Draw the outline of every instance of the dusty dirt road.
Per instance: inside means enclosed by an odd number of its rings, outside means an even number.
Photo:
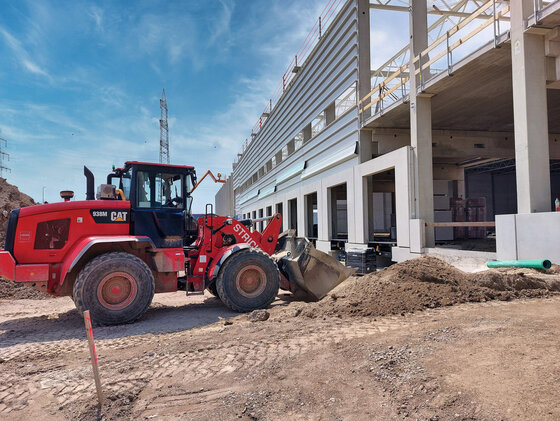
[[[0,301],[0,418],[13,420],[44,419],[232,419],[261,420],[280,419],[351,420],[390,419],[473,420],[560,419],[560,296],[464,304],[387,317],[304,317],[299,309],[302,305],[278,299],[268,321],[254,323],[227,310],[218,299],[206,295],[186,298],[180,293],[157,295],[150,311],[133,325],[94,328],[105,400],[98,412],[82,320],[68,298]]]

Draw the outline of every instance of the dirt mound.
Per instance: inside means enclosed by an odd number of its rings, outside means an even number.
[[[34,205],[35,201],[29,196],[23,193],[21,193],[17,187],[10,184],[4,178],[0,178],[0,248],[4,248],[5,235],[10,211],[14,209]]]
[[[12,281],[8,281],[0,278],[0,300],[5,299],[42,299],[53,298],[46,293],[39,291],[27,286]]]
[[[11,210],[28,206],[34,205],[35,201],[29,196],[20,192],[18,188],[8,183],[5,178],[0,178],[0,249],[4,248],[5,237],[9,215]],[[47,294],[33,289],[27,286],[4,280],[0,278],[0,299],[40,299],[50,297]]]
[[[296,314],[314,318],[325,316],[380,316],[404,313],[467,302],[478,302],[496,299],[507,300],[519,297],[531,297],[544,296],[560,290],[560,276],[554,271],[548,275],[544,271],[511,269],[491,270],[472,274],[466,273],[434,257],[427,256],[396,264],[382,271],[357,278],[351,278],[340,285],[321,301],[317,303],[296,306]]]
[[[560,272],[555,267],[548,271],[534,269],[516,268],[505,268],[495,269],[473,274],[473,278],[478,285],[499,291],[513,291],[536,290],[560,291]]]

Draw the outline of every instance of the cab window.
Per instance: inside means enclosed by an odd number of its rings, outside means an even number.
[[[122,189],[125,196],[126,200],[130,200],[131,179],[130,174],[127,173],[122,176],[121,180],[121,184],[120,188]]]
[[[183,175],[145,171],[137,171],[136,182],[137,186],[136,199],[138,207],[143,208],[184,208],[184,202]]]

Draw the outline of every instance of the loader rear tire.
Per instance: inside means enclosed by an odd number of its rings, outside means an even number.
[[[73,298],[77,308],[81,313],[86,310],[90,310],[92,321],[101,325],[111,325],[129,323],[140,317],[147,309],[151,303],[155,287],[153,275],[147,264],[138,257],[129,253],[119,252],[109,252],[96,257],[86,264],[79,273],[73,287]]]
[[[268,307],[278,294],[280,276],[276,264],[268,255],[257,249],[243,249],[230,256],[221,268],[216,281],[216,286],[220,299],[232,310],[240,312],[247,312]]]

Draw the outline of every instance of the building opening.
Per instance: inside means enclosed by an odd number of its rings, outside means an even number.
[[[375,250],[376,255],[376,263],[378,267],[383,267],[389,265],[392,259],[392,247],[397,245],[396,212],[396,194],[395,171],[394,168],[378,173],[363,178],[367,188],[367,224],[365,228],[367,232],[366,236],[369,246]]]
[[[396,216],[395,211],[396,207],[395,188],[395,171],[392,169],[366,177],[367,181],[368,203],[368,236],[369,242],[382,243],[386,243],[392,245],[396,244]]]
[[[313,240],[317,240],[318,236],[318,207],[317,194],[316,192],[305,196],[305,208],[306,230],[306,235],[308,239]]]
[[[279,214],[283,217],[282,218],[284,217],[283,210],[283,203],[277,203],[275,206],[275,213]]]
[[[348,238],[348,223],[347,200],[347,185],[345,183],[329,189],[330,194],[331,220],[331,245],[332,249],[343,249]]]
[[[297,199],[293,199],[288,201],[288,229],[292,229],[297,231]]]
[[[271,217],[272,215],[272,206],[268,206],[267,208],[266,206],[266,217]],[[267,220],[265,224],[265,228],[269,224],[270,220]]]

